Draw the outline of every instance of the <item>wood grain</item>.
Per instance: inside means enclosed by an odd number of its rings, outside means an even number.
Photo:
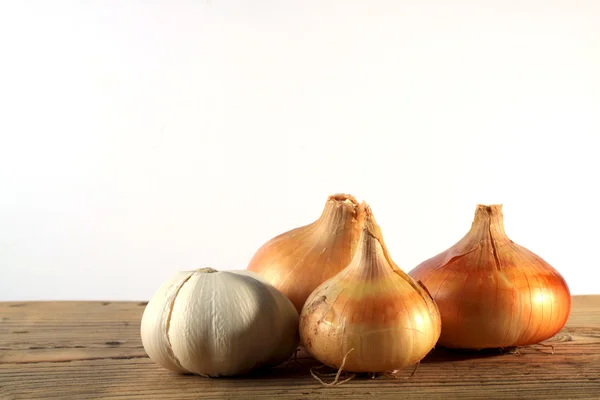
[[[600,296],[574,296],[573,311],[565,329],[545,343],[554,345],[555,353],[548,347],[537,345],[520,348],[518,353],[482,352],[466,353],[437,349],[422,361],[416,374],[408,379],[379,377],[375,380],[362,377],[337,387],[323,387],[311,377],[309,368],[319,365],[304,353],[299,354],[298,362],[292,361],[277,368],[258,372],[248,377],[233,379],[212,379],[171,373],[158,367],[146,356],[140,340],[139,325],[145,303],[127,302],[46,302],[0,303],[0,400],[33,399],[229,399],[311,399],[392,398],[397,399],[472,398],[600,399]],[[411,373],[412,367],[400,372],[407,378]]]

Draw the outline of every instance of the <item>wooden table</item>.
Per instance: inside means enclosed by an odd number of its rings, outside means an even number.
[[[600,296],[574,296],[572,315],[565,329],[546,343],[554,345],[554,355],[551,348],[538,345],[520,348],[518,353],[467,353],[436,350],[422,361],[416,374],[410,378],[393,379],[384,377],[375,379],[359,378],[337,387],[322,387],[309,373],[309,367],[319,365],[305,354],[300,354],[297,362],[293,361],[274,369],[237,379],[215,379],[178,375],[159,368],[146,356],[139,336],[139,323],[146,303],[128,302],[42,302],[0,303],[0,399],[139,399],[201,399],[208,398],[329,399],[370,398],[421,399],[442,398],[446,399],[475,398],[600,399]],[[414,368],[408,368],[402,371],[407,378]]]

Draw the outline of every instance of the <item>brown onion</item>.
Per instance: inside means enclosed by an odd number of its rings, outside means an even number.
[[[538,343],[551,337],[560,331],[565,324],[570,313],[571,299],[568,286],[560,274],[540,257],[509,239],[505,232],[501,205],[478,205],[470,231],[451,248],[425,261],[408,273],[425,285],[437,303],[442,317],[442,331],[439,343],[443,347],[476,349],[514,347]]]
[[[336,194],[329,197],[320,218],[311,224],[294,229],[279,235],[265,243],[252,258],[247,269],[260,275],[287,296],[300,313],[307,298],[316,287],[339,272],[349,264],[356,248],[360,234],[361,207],[353,196],[345,194]]]
[[[383,240],[383,236],[369,208],[365,205],[365,220],[358,248],[350,264],[342,271],[318,287],[307,300],[300,317],[300,336],[306,350],[315,358],[327,366],[353,372],[382,372],[393,371],[416,363],[426,356],[436,343],[440,335],[441,323],[438,309],[427,291],[399,268],[391,258]]]

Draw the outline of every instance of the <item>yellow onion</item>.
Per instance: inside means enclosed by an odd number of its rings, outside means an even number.
[[[444,347],[474,349],[514,347],[538,343],[551,337],[560,331],[566,322],[570,312],[571,301],[569,289],[563,277],[540,257],[509,239],[504,229],[502,205],[478,205],[470,231],[451,248],[423,262],[409,273],[414,279],[422,281],[437,302],[442,318],[442,331],[439,344]]]
[[[354,254],[360,233],[360,206],[353,196],[344,194],[336,194],[329,197],[320,218],[311,224],[297,228],[281,234],[270,240],[261,247],[252,258],[247,269],[258,274],[288,297],[299,312],[310,293],[320,284],[333,276],[347,266]]]
[[[426,290],[401,270],[392,260],[384,243],[382,235],[369,207],[365,205],[365,218],[358,247],[350,264],[342,271],[318,287],[307,300],[300,317],[300,337],[305,348],[315,359],[332,368],[340,368],[352,372],[382,372],[393,371],[418,362],[433,348],[440,335],[441,323],[437,307]]]

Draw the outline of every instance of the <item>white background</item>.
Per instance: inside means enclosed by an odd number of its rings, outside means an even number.
[[[458,241],[469,229],[476,203],[503,203],[507,233],[514,240],[542,256],[565,276],[574,294],[598,293],[600,202],[598,191],[600,116],[600,1],[400,1],[396,0],[296,1],[281,0],[223,1],[109,1],[0,1],[0,300],[41,299],[149,299],[158,286],[173,272],[204,266],[244,269],[256,249],[272,236],[317,218],[329,193],[348,192],[371,204],[395,261],[406,271]]]

